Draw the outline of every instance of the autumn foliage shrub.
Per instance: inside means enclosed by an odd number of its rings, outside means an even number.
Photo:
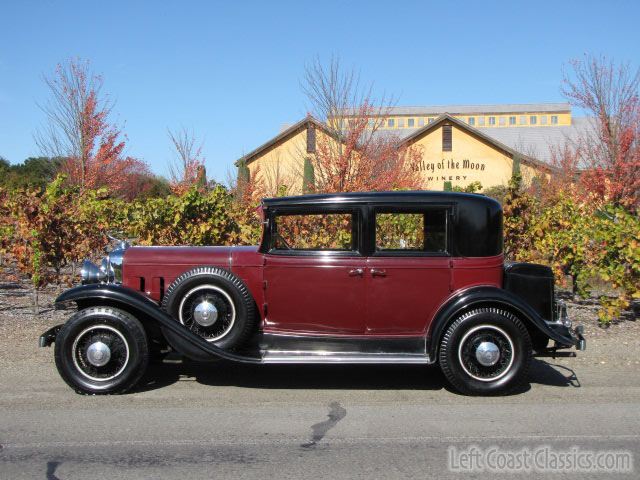
[[[138,245],[257,245],[261,237],[262,221],[257,212],[261,195],[259,186],[252,182],[230,191],[221,185],[205,190],[194,187],[181,196],[170,195],[166,198],[137,199],[131,202],[112,197],[106,188],[92,190],[69,186],[61,175],[44,190],[30,189],[7,192],[0,189],[0,254],[12,257],[22,272],[30,278],[35,293],[46,284],[71,283],[69,266],[77,264],[85,258],[100,259],[109,246],[108,232],[130,238]],[[543,199],[538,199],[521,188],[521,180],[516,172],[507,189],[504,204],[505,257],[512,260],[537,262],[551,266],[560,284],[570,277],[575,294],[589,294],[593,278],[603,279],[615,289],[616,296],[601,296],[600,318],[605,323],[616,317],[635,300],[640,298],[640,218],[619,206],[608,204],[603,207],[580,194],[567,189]],[[349,244],[350,229],[341,218],[334,224],[320,228],[314,222],[295,225],[297,229],[314,230],[316,244],[342,248]],[[423,241],[413,237],[415,217],[397,218],[384,227],[410,244]]]
[[[520,177],[516,174],[511,180],[504,203],[504,223],[505,255],[508,259],[546,264],[552,267],[558,283],[563,284],[567,277],[571,277],[573,292],[584,296],[590,293],[593,279],[598,278],[610,283],[616,292],[615,296],[600,296],[602,309],[598,313],[603,324],[621,315],[623,309],[628,308],[633,300],[640,299],[640,218],[619,206],[610,203],[602,207],[582,192],[567,187],[540,201],[520,188]]]

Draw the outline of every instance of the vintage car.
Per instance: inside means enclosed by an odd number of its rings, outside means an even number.
[[[441,192],[379,192],[315,195],[264,199],[259,210],[263,221],[263,237],[259,247],[133,247],[122,241],[98,266],[88,261],[82,267],[82,285],[64,292],[56,300],[57,309],[75,305],[78,311],[63,325],[52,328],[40,336],[40,346],[55,344],[55,361],[61,377],[79,393],[103,394],[124,392],[134,386],[144,374],[150,357],[169,350],[199,361],[222,359],[246,363],[415,364],[439,364],[450,384],[464,394],[508,393],[526,380],[532,356],[576,356],[560,349],[586,348],[581,328],[572,329],[564,304],[555,300],[552,269],[543,265],[503,262],[502,205],[482,195]]]

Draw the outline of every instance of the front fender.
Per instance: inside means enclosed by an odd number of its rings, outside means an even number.
[[[106,302],[115,307],[120,306],[133,313],[137,312],[155,321],[162,327],[170,331],[203,352],[203,354],[232,361],[246,363],[263,363],[262,358],[239,355],[229,352],[216,346],[193,333],[166,313],[152,300],[133,289],[113,284],[89,284],[76,287],[66,291],[56,298],[55,303],[56,309],[64,309],[67,303],[74,302],[80,307],[84,304],[90,303],[94,305]]]
[[[564,348],[572,347],[576,342],[569,336],[565,336],[551,329],[547,323],[532,307],[517,296],[503,289],[487,286],[481,286],[468,289],[456,294],[443,305],[436,314],[427,334],[429,341],[428,351],[430,358],[435,359],[436,357],[440,340],[450,322],[464,312],[476,308],[488,306],[505,309],[515,314],[526,324],[532,326]]]

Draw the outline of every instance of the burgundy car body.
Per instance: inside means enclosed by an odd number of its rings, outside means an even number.
[[[408,258],[386,257],[319,257],[311,256],[291,257],[259,253],[258,247],[133,247],[126,250],[123,263],[123,286],[136,290],[159,302],[168,286],[182,273],[202,265],[214,265],[227,268],[246,284],[257,304],[263,332],[320,335],[375,336],[382,337],[423,336],[428,332],[430,323],[441,306],[458,292],[471,287],[485,286],[498,288],[502,286],[503,255],[481,258],[431,257]],[[362,274],[349,273],[361,269]]]

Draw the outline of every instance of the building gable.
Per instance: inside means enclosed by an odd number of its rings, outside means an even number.
[[[521,170],[525,179],[531,179],[536,175],[548,173],[550,169],[547,165],[519,154],[511,149],[447,114],[443,114],[435,121],[402,140],[403,143],[418,149],[421,159],[415,162],[412,166],[419,174],[423,180],[424,189],[442,190],[445,182],[450,182],[454,186],[464,187],[473,182],[480,182],[483,187],[499,185],[506,185],[513,171],[513,157],[518,156],[521,160]]]

